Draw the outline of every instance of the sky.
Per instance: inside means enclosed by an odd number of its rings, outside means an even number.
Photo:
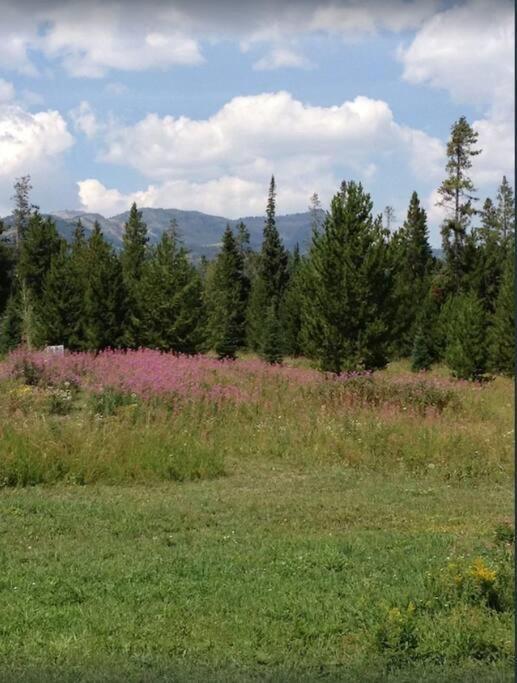
[[[139,206],[196,210],[230,218],[264,214],[270,176],[276,175],[278,214],[306,211],[312,194],[317,192],[325,209],[343,180],[359,180],[372,197],[376,213],[391,205],[395,211],[394,228],[403,222],[411,194],[415,189],[428,213],[431,244],[438,248],[443,210],[436,205],[436,191],[445,175],[446,145],[452,124],[463,114],[479,134],[480,155],[474,158],[471,174],[481,199],[495,195],[504,174],[514,187],[514,8],[512,0],[294,0],[251,2],[244,0],[144,2],[0,1],[0,216],[11,212],[14,178],[30,173],[33,187],[32,200],[45,212],[76,208],[109,216],[125,211],[134,200]]]

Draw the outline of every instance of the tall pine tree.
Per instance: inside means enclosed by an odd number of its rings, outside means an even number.
[[[318,361],[321,369],[339,374],[343,369],[380,368],[386,364],[388,348],[388,325],[392,280],[386,231],[382,227],[382,217],[373,218],[371,196],[363,191],[362,185],[352,182],[342,184],[341,189],[333,198],[321,233],[314,233],[304,283],[303,332],[308,353]]]
[[[434,267],[434,260],[429,242],[426,211],[421,207],[417,193],[413,192],[410,201],[406,219],[402,227],[396,231],[390,244],[395,269],[394,282],[394,304],[395,308],[391,330],[394,356],[403,357],[411,354],[416,332],[417,320],[420,309],[430,287],[430,277]]]
[[[199,273],[189,261],[187,252],[179,243],[175,229],[164,231],[154,252],[145,264],[143,280],[144,324],[144,342],[148,346],[165,351],[171,350],[177,352],[193,354],[204,349],[206,319],[203,301],[202,283]]]
[[[281,351],[283,344],[278,330],[280,326],[280,311],[285,290],[288,280],[288,255],[282,243],[276,224],[276,188],[274,176],[270,183],[262,245],[257,266],[257,273],[252,285],[250,304],[248,311],[248,332],[251,347],[265,357],[264,348],[269,348],[267,356],[272,356],[271,347],[279,341],[280,346],[274,354],[277,359],[281,359]],[[271,322],[271,318],[275,318],[279,324]],[[269,325],[265,324],[266,319],[270,320]],[[272,339],[267,339],[270,334]]]
[[[124,321],[126,320],[126,297],[121,265],[117,256],[110,245],[105,240],[99,223],[95,222],[93,230],[88,240],[84,260],[85,276],[84,331],[87,348],[98,351],[108,347],[115,348],[123,346]]]
[[[208,317],[209,342],[220,358],[234,359],[239,348],[243,347],[245,343],[246,313],[249,291],[249,282],[244,271],[245,266],[243,255],[229,225],[228,225],[223,236],[222,250],[217,257],[208,295],[209,310]]]
[[[438,189],[440,200],[436,203],[445,208],[448,214],[442,226],[442,242],[450,291],[455,294],[462,289],[464,277],[468,268],[466,260],[465,246],[467,238],[470,219],[475,212],[472,202],[478,199],[473,195],[475,188],[468,172],[472,165],[472,158],[482,152],[478,149],[474,149],[479,135],[470,125],[463,115],[452,127],[450,138],[447,145],[447,155],[448,159],[446,167],[448,174]]]
[[[142,213],[138,211],[136,203],[132,203],[128,220],[124,227],[122,252],[120,257],[124,282],[127,294],[127,318],[124,324],[124,342],[127,347],[134,348],[140,345],[142,340],[142,317],[143,319],[141,288],[142,275],[147,252],[148,234],[146,225],[142,218]]]

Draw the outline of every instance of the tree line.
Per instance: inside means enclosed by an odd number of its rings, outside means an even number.
[[[342,182],[323,217],[317,194],[311,198],[312,240],[307,254],[285,249],[276,226],[276,188],[274,176],[270,183],[261,249],[253,251],[245,224],[225,229],[218,257],[193,265],[173,221],[155,246],[150,244],[146,225],[136,204],[132,204],[119,253],[106,241],[98,222],[88,236],[79,219],[71,243],[58,234],[54,222],[29,203],[30,177],[19,178],[15,184],[14,243],[0,239],[0,352],[5,352],[23,343],[32,349],[58,343],[73,351],[147,347],[190,354],[213,350],[221,358],[233,359],[242,348],[254,351],[270,363],[280,363],[285,355],[311,357],[322,370],[335,373],[355,369],[382,369],[389,360],[411,356],[413,370],[427,370],[436,361],[444,361],[458,378],[480,379],[488,372],[514,374],[514,342],[515,202],[511,186],[503,176],[495,201],[488,197],[479,210],[469,170],[476,155],[477,134],[463,116],[453,124],[447,150],[446,176],[438,191],[447,215],[441,227],[443,259],[435,258],[430,247],[426,213],[416,192],[412,192],[404,224],[393,232],[383,225],[382,214],[373,215],[373,201],[360,182]]]

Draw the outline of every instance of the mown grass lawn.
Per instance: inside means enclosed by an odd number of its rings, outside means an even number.
[[[512,389],[510,381],[499,379],[481,389],[462,387],[463,412],[425,417],[365,407],[336,405],[319,398],[297,406],[294,397],[281,394],[263,409],[226,413],[209,430],[197,412],[159,418],[160,430],[167,421],[183,446],[190,438],[224,454],[224,472],[191,481],[141,480],[77,485],[65,480],[33,486],[4,486],[0,491],[0,681],[255,681],[513,681],[513,580],[511,439],[497,441],[512,428]],[[87,413],[81,397],[71,415],[48,415],[35,422],[35,405],[26,413],[5,403],[0,440],[15,458],[19,445],[10,429],[34,430],[46,445],[39,456],[56,454],[48,444],[63,438],[63,424]],[[122,427],[136,439],[150,419],[147,413],[140,421],[123,410],[109,417],[112,431]],[[444,469],[439,452],[431,463],[428,449],[441,448],[449,433],[451,439],[450,458],[457,466]],[[398,447],[405,433],[407,440],[423,450],[412,459]],[[367,418],[369,414],[391,431],[381,442]],[[85,437],[98,421],[77,426]],[[379,442],[386,450],[386,464],[379,463]],[[382,374],[386,378],[400,376],[397,366]],[[344,441],[353,458],[333,446]],[[276,433],[285,450],[271,449]],[[484,458],[490,467],[473,466],[475,458]],[[321,451],[311,460],[310,453],[319,442]],[[285,419],[276,423],[280,407]]]

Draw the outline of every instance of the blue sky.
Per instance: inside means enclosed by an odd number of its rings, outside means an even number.
[[[305,0],[284,3],[281,10],[266,1],[258,6],[229,0],[218,5],[190,2],[152,3],[145,5],[108,3],[40,3],[3,7],[0,31],[0,216],[9,212],[13,179],[29,172],[33,179],[33,198],[43,211],[82,209],[112,215],[128,208],[133,199],[141,206],[175,207],[234,217],[263,214],[270,173],[278,180],[278,213],[306,210],[312,192],[318,192],[325,207],[343,179],[361,180],[373,198],[376,212],[391,204],[396,210],[396,225],[402,221],[411,192],[416,189],[428,211],[432,244],[439,247],[439,224],[444,215],[436,205],[436,189],[444,175],[445,147],[451,124],[463,114],[477,129],[482,152],[471,171],[481,197],[494,194],[504,173],[513,184],[514,95],[513,90],[513,3],[475,0],[460,3],[395,0],[391,3]]]

